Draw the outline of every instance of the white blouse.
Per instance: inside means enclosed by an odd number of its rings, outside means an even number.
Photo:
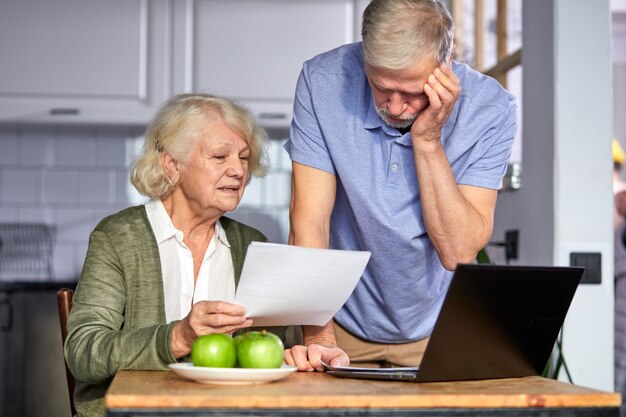
[[[215,225],[215,232],[204,255],[196,283],[194,288],[194,268],[192,254],[190,250],[183,241],[183,232],[175,228],[161,200],[152,198],[145,206],[149,222],[155,235],[159,251],[162,272],[166,321],[169,322],[185,318],[191,310],[192,305],[200,301],[207,300],[233,302],[235,293],[234,273],[229,243],[218,219]]]

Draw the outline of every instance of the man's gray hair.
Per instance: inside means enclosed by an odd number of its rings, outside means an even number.
[[[149,125],[145,135],[143,147],[131,170],[131,182],[142,195],[154,198],[163,198],[170,194],[176,185],[171,182],[161,162],[161,153],[166,152],[182,163],[186,163],[195,143],[202,133],[206,132],[206,125],[217,117],[221,117],[230,129],[247,142],[250,153],[248,160],[249,175],[263,176],[267,170],[266,161],[267,134],[257,123],[253,115],[245,108],[226,98],[203,94],[180,94],[172,98],[162,106]]]
[[[454,21],[442,1],[438,0],[372,0],[363,13],[362,26],[363,49],[366,63],[375,67],[394,69],[403,69],[410,63],[418,58],[434,57],[439,63],[447,63],[452,56],[454,45]]]

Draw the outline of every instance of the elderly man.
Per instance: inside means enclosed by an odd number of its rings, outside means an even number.
[[[376,365],[386,362],[398,365],[416,365],[420,361],[457,263],[471,262],[491,237],[497,192],[506,168],[516,130],[516,106],[514,98],[494,80],[452,60],[454,23],[442,2],[435,0],[373,0],[363,13],[362,43],[345,45],[306,61],[298,80],[290,138],[285,147],[293,162],[290,243],[301,246],[372,251],[371,259],[355,291],[333,320],[323,327],[304,326],[304,343],[287,351],[287,361],[302,370],[322,370],[321,361],[345,365],[352,361]]]

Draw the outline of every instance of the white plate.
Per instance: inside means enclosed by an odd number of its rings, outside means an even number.
[[[201,383],[210,384],[243,385],[266,383],[284,378],[296,371],[296,367],[283,364],[281,368],[267,369],[230,368],[195,367],[192,363],[177,363],[168,365],[175,373],[185,378],[191,379]]]

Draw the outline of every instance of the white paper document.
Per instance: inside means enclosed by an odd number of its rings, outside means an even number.
[[[356,286],[370,257],[371,252],[308,248],[279,244],[259,242],[252,242],[248,248],[242,272],[235,296],[235,303],[243,305],[247,310],[247,316],[253,319],[253,326],[314,325],[324,325],[330,320],[346,301]]]

